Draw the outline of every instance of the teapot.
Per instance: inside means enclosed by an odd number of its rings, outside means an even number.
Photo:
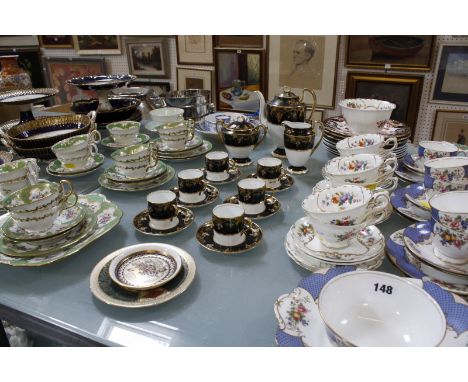
[[[268,131],[268,127],[263,124],[259,124],[254,120],[249,120],[242,116],[237,119],[237,120],[227,123],[220,119],[217,120],[216,127],[218,135],[237,166],[246,166],[251,164],[252,162],[249,156],[252,152],[264,139]],[[259,141],[261,129],[264,133]]]
[[[262,93],[259,91],[255,91],[260,101],[259,118],[262,123],[268,126],[270,134],[278,147],[272,153],[273,157],[286,158],[284,146],[284,127],[280,124],[285,121],[296,122],[303,122],[312,123],[312,118],[316,108],[317,99],[314,91],[307,88],[303,88],[301,97],[292,92],[290,87],[284,85],[280,93],[276,94],[274,98],[266,103]],[[308,105],[302,101],[306,92],[311,94],[313,100],[311,112],[307,119],[306,114]]]

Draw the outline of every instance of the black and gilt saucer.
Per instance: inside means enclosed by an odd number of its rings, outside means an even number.
[[[245,213],[245,216],[253,220],[258,220],[267,218],[276,214],[281,209],[281,205],[278,199],[271,195],[265,194],[265,203],[266,209],[261,213],[255,214],[253,215]],[[223,203],[228,203],[239,204],[238,196],[236,194],[225,199]]]
[[[213,232],[214,230],[212,221],[210,220],[202,225],[197,231],[196,237],[199,244],[207,250],[224,254],[236,254],[245,252],[253,249],[259,245],[262,239],[263,234],[261,228],[254,222],[252,222],[252,229],[249,228],[246,232],[246,240],[242,244],[230,247],[220,245],[214,242],[213,237]]]
[[[172,228],[164,230],[155,229],[150,226],[150,219],[149,215],[148,210],[144,210],[134,217],[133,224],[136,230],[143,234],[157,236],[166,236],[175,234],[180,232],[189,227],[193,223],[194,219],[194,215],[192,211],[184,207],[178,206],[178,211],[177,216],[179,220],[179,224]]]
[[[213,184],[227,184],[232,182],[236,180],[240,177],[241,173],[241,171],[236,167],[230,167],[228,170],[228,178],[227,178],[223,180],[211,180],[206,177],[206,171],[205,169],[201,169],[204,173],[204,178],[208,183]]]
[[[179,199],[179,189],[176,187],[171,189],[176,195],[177,199],[177,203],[182,206],[191,208],[202,207],[208,205],[212,203],[218,198],[219,194],[219,190],[214,186],[210,184],[207,184],[204,191],[206,195],[206,198],[200,202],[194,203],[190,203],[184,202]]]
[[[295,182],[293,177],[288,174],[284,174],[280,179],[280,184],[278,187],[272,188],[266,187],[266,191],[268,192],[272,192],[276,193],[280,192],[285,191],[293,186]],[[249,175],[248,174],[248,178],[257,178],[257,174],[253,173]]]

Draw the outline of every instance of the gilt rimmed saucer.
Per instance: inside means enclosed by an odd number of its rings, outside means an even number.
[[[274,311],[278,324],[275,339],[278,346],[287,347],[321,346],[326,347],[332,346],[326,332],[326,327],[322,320],[316,303],[323,287],[335,277],[347,272],[357,271],[357,267],[351,266],[328,268],[321,269],[300,280],[297,287],[291,292],[279,296],[274,304]],[[468,346],[468,303],[461,297],[446,291],[436,284],[430,281],[414,279],[407,279],[413,284],[425,290],[442,308],[447,324],[445,336],[439,346]]]
[[[116,165],[111,166],[104,171],[104,175],[110,180],[116,182],[129,183],[133,183],[145,181],[150,180],[162,175],[167,169],[166,164],[159,160],[156,166],[150,168],[143,176],[137,177],[130,177],[119,172]]]
[[[265,209],[263,212],[256,214],[249,214],[245,213],[245,216],[253,220],[259,220],[267,218],[273,216],[281,210],[281,204],[278,199],[271,195],[267,194],[265,196]],[[228,203],[239,204],[239,200],[237,195],[232,195],[224,200],[224,203]]]
[[[202,201],[193,203],[185,202],[179,199],[179,191],[177,187],[171,189],[176,195],[177,199],[177,203],[182,206],[192,208],[203,207],[212,203],[217,200],[217,199],[219,195],[219,190],[214,186],[210,184],[206,184],[204,191],[204,192],[206,196]]]
[[[423,176],[425,171],[423,159],[416,154],[406,154],[404,158],[403,159],[403,165],[407,167],[408,169],[420,174]]]
[[[252,222],[252,228],[248,227],[246,221],[246,238],[243,243],[235,246],[224,246],[216,243],[213,239],[213,234],[214,230],[212,221],[208,221],[198,228],[196,235],[196,238],[201,246],[210,251],[225,254],[236,254],[246,252],[251,250],[258,246],[261,242],[263,234],[261,228],[254,222]]]
[[[284,174],[279,180],[280,180],[280,184],[279,186],[274,188],[266,187],[266,191],[275,193],[282,192],[287,190],[293,186],[295,182],[293,177],[292,176],[288,174]],[[257,178],[257,174],[256,173],[252,173],[247,176],[249,178]]]
[[[123,144],[115,142],[113,138],[109,136],[102,139],[100,143],[103,146],[109,149],[116,149],[121,148],[132,145],[141,144],[147,143],[150,139],[150,138],[147,134],[139,133],[131,143]]]
[[[398,268],[402,272],[408,276],[431,281],[439,285],[444,289],[457,294],[468,296],[468,276],[462,276],[448,273],[426,263],[421,261],[413,255],[405,246],[403,233],[405,229],[400,229],[390,235],[386,242],[386,252],[387,256],[394,266]]]
[[[356,238],[351,239],[347,247],[339,249],[328,248],[323,244],[315,233],[314,229],[308,217],[304,217],[297,220],[290,228],[292,238],[297,246],[305,253],[315,258],[327,261],[332,261],[338,263],[345,263],[348,265],[355,263],[360,263],[366,261],[382,254],[385,245],[384,241],[384,237],[380,231],[376,226],[369,226],[360,231]]]
[[[186,229],[192,224],[194,220],[194,216],[193,212],[189,209],[178,205],[178,210],[177,215],[179,222],[175,227],[168,229],[163,230],[159,229],[155,229],[150,226],[150,219],[149,215],[148,210],[144,210],[134,217],[133,222],[135,229],[139,232],[143,234],[155,236],[166,236],[175,234],[180,232]]]
[[[182,267],[177,276],[167,283],[157,288],[145,291],[133,292],[123,289],[113,283],[109,275],[109,267],[112,260],[118,253],[110,254],[100,261],[94,268],[90,277],[90,290],[95,297],[104,303],[109,305],[128,308],[141,308],[159,305],[172,299],[178,296],[188,289],[195,277],[196,271],[196,265],[194,260],[186,251],[173,246],[169,246],[176,248],[182,261]]]
[[[212,149],[212,143],[208,141],[203,141],[203,143],[201,146],[194,149],[179,153],[179,152],[170,153],[168,152],[163,153],[159,152],[159,158],[161,159],[175,161],[185,161],[189,159],[193,159],[204,155]]]
[[[434,239],[433,227],[434,223],[432,220],[416,223],[406,228],[403,233],[403,239],[407,249],[417,258],[421,261],[426,263],[442,271],[461,276],[468,276],[468,261],[463,264],[458,264],[450,262],[446,257],[439,253],[432,243]]]
[[[185,146],[182,148],[172,148],[166,145],[160,138],[157,138],[153,141],[157,143],[158,149],[160,154],[185,153],[192,150],[199,148],[204,143],[203,139],[197,136],[194,136],[193,139],[185,143]]]
[[[423,182],[425,177],[421,174],[407,168],[407,167],[400,163],[395,171],[395,175],[406,182],[415,183]]]
[[[54,176],[65,177],[78,177],[87,175],[92,172],[96,170],[101,166],[102,166],[105,160],[105,155],[98,153],[93,156],[89,158],[86,164],[83,168],[77,169],[73,169],[65,167],[60,160],[56,159],[49,163],[46,169],[47,173]]]
[[[400,215],[413,221],[418,221],[418,222],[427,220],[431,218],[430,212],[418,207],[409,201],[406,196],[410,186],[407,186],[396,190],[391,194],[390,199],[392,205],[396,212]],[[416,187],[412,187],[411,192],[415,195],[424,192],[424,187],[419,185]]]
[[[110,190],[116,191],[131,192],[135,192],[142,191],[154,188],[162,185],[170,181],[174,177],[175,173],[175,169],[167,164],[167,170],[161,176],[146,181],[140,182],[129,183],[119,182],[115,182],[107,178],[105,174],[101,174],[98,179],[99,184],[103,187]]]
[[[64,209],[57,217],[54,221],[51,227],[43,231],[30,231],[20,227],[14,219],[10,216],[1,227],[2,234],[11,240],[24,241],[31,241],[47,239],[60,235],[70,230],[76,226],[85,218],[86,210],[79,205],[75,205],[75,206]]]
[[[229,167],[228,172],[227,170],[228,176],[226,179],[222,180],[212,180],[207,178],[206,176],[206,172],[205,168],[201,169],[204,173],[204,178],[208,183],[213,184],[227,184],[232,182],[236,180],[240,177],[241,173],[240,169],[236,167]]]
[[[415,183],[408,186],[405,195],[408,200],[413,204],[420,209],[428,211],[430,214],[430,208],[429,201],[431,197],[438,193],[431,189],[426,189],[423,183]]]
[[[155,248],[151,245],[144,245],[145,249],[134,249],[130,250],[129,247],[118,250],[118,255],[113,258],[109,266],[109,275],[113,282],[124,289],[136,292],[154,289],[167,283],[176,277],[182,266],[181,258],[177,252],[164,249],[159,249],[159,244],[154,244]]]

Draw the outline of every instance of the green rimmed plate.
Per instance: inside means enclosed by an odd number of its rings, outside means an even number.
[[[87,207],[93,212],[96,217],[97,222],[93,230],[83,239],[71,247],[57,249],[57,251],[46,256],[40,256],[28,258],[17,258],[0,253],[0,264],[4,264],[12,266],[34,267],[47,265],[66,258],[76,253],[88,245],[93,242],[119,224],[122,216],[122,210],[115,204],[107,200],[103,194],[93,193],[92,194],[80,195],[78,199],[79,203]],[[0,219],[0,225],[6,217],[2,216]]]
[[[8,214],[9,216],[6,221],[1,227],[2,234],[10,239],[20,241],[31,241],[47,239],[63,234],[79,224],[85,217],[86,213],[85,209],[78,205],[74,206],[63,210],[54,221],[52,226],[48,229],[44,231],[28,231],[20,227],[14,219]]]
[[[119,144],[113,140],[113,138],[109,136],[110,137],[103,138],[100,143],[103,146],[110,149],[114,149],[123,148],[123,147],[132,145],[141,144],[147,143],[150,139],[150,138],[147,134],[139,133],[136,137],[134,141],[134,142],[127,144]]]
[[[110,180],[116,182],[133,183],[145,181],[153,179],[158,177],[162,175],[167,171],[167,167],[165,163],[161,161],[158,161],[157,165],[149,170],[143,177],[137,178],[133,178],[118,172],[116,165],[111,166],[104,171],[104,175]]]
[[[87,164],[83,168],[75,170],[68,168],[64,167],[58,159],[51,162],[49,164],[47,167],[47,172],[52,175],[56,176],[79,175],[85,175],[95,170],[101,166],[105,160],[105,155],[98,153],[93,156],[89,158]]]

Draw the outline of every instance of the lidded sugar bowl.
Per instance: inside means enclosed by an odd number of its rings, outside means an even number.
[[[260,110],[259,112],[262,123],[268,126],[270,134],[273,138],[277,146],[272,154],[277,157],[284,158],[286,157],[284,146],[284,127],[281,123],[285,121],[296,122],[306,122],[310,123],[316,107],[317,101],[316,96],[314,91],[307,88],[302,89],[302,93],[301,97],[292,92],[290,87],[283,86],[280,93],[276,94],[273,99],[266,103],[262,94],[257,91],[260,101]],[[307,92],[312,96],[313,102],[311,106],[311,112],[309,118],[305,117],[309,106],[304,101],[304,97]]]
[[[268,130],[266,126],[253,119],[247,119],[243,116],[226,124],[222,119],[217,121],[216,127],[218,135],[226,147],[227,150],[232,158],[238,166],[245,166],[251,164],[252,162],[249,156],[252,152],[264,139]],[[264,133],[261,135],[261,130]]]

